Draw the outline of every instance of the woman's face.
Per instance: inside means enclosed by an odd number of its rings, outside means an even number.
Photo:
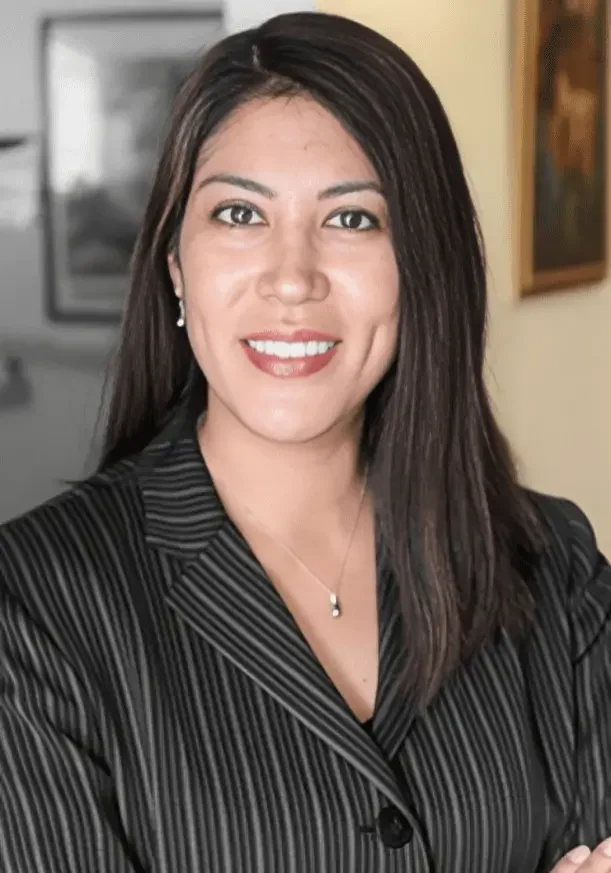
[[[259,437],[280,442],[307,442],[353,421],[363,409],[365,399],[389,369],[395,354],[398,314],[398,274],[389,231],[387,209],[374,170],[357,144],[333,116],[307,96],[254,101],[237,109],[202,150],[189,197],[176,255],[169,258],[170,275],[185,304],[187,329],[192,349],[209,385],[208,416],[226,412]]]

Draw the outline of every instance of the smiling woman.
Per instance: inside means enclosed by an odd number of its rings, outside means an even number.
[[[226,443],[229,431],[239,437],[245,430],[277,444],[314,442],[324,433],[353,430],[355,413],[388,371],[395,356],[398,314],[398,276],[385,202],[378,177],[369,160],[339,121],[310,96],[292,94],[272,99],[252,99],[234,111],[231,121],[214,132],[202,149],[176,243],[169,253],[169,270],[178,296],[184,299],[190,345],[208,386],[205,437],[209,456],[218,456],[212,442]]]
[[[571,845],[598,843],[611,829],[611,576],[586,519],[573,503],[525,491],[517,481],[511,455],[492,414],[483,378],[486,312],[485,262],[478,227],[452,131],[435,92],[413,62],[391,43],[365,27],[341,18],[306,13],[274,18],[261,27],[228,37],[203,58],[178,97],[133,260],[133,276],[111,386],[103,459],[95,476],[0,531],[2,627],[0,661],[0,869],[18,873],[202,873],[375,873],[548,873]],[[610,873],[609,857],[602,846],[584,863],[565,858],[553,872]]]

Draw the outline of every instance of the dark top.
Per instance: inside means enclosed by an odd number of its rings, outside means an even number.
[[[527,642],[518,650],[503,633],[449,680],[421,717],[394,684],[399,620],[393,577],[379,565],[380,679],[374,717],[374,742],[353,716],[319,664],[269,580],[219,503],[190,424],[172,441],[168,430],[137,458],[123,462],[0,530],[0,872],[14,873],[406,873],[546,873],[563,851],[580,842],[594,845],[611,833],[611,570],[598,553],[588,521],[572,503],[536,496],[550,541],[531,582],[538,612]]]

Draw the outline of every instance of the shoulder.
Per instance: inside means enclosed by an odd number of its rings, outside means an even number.
[[[578,505],[567,499],[529,492],[542,520],[545,540],[538,571],[535,575],[536,586],[550,612],[561,611],[563,623],[571,635],[573,643],[573,657],[578,658],[586,651],[596,636],[611,623],[611,566],[599,550],[595,531],[588,517]]]
[[[578,578],[595,569],[601,559],[594,529],[585,512],[575,503],[568,499],[531,491],[527,491],[537,510],[542,523],[544,536],[544,554],[552,558],[559,567]]]
[[[96,577],[114,563],[119,563],[142,536],[143,520],[133,460],[124,461],[73,486],[65,492],[29,512],[0,526],[0,590],[4,596],[14,596],[28,608],[47,599],[59,608],[74,596],[86,591]]]

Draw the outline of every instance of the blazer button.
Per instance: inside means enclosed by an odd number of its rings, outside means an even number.
[[[395,807],[390,806],[382,809],[378,815],[377,822],[378,831],[380,838],[385,845],[390,848],[398,849],[406,845],[412,838],[413,834],[413,830],[410,824],[401,812]]]

